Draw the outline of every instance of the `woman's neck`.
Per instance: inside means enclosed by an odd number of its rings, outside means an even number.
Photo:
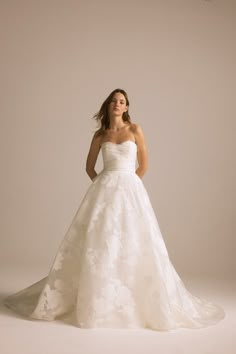
[[[110,125],[109,129],[113,130],[118,131],[128,124],[124,122],[122,118],[123,117],[112,117],[114,118],[110,118]]]

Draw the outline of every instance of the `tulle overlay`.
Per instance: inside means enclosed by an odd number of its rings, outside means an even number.
[[[24,289],[7,297],[4,301],[5,305],[17,312],[32,319],[38,319],[50,321],[64,316],[70,319],[74,325],[83,328],[148,328],[156,330],[168,330],[181,327],[190,328],[199,328],[215,324],[225,316],[224,311],[220,306],[205,299],[194,296],[187,289],[175,270],[170,259],[155,215],[150,202],[149,197],[142,181],[135,172],[137,147],[135,143],[129,140],[121,144],[103,143],[101,147],[103,156],[104,168],[96,177],[89,187],[57,252],[48,275],[44,278]]]

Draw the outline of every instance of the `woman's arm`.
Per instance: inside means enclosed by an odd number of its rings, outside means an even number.
[[[91,142],[89,151],[87,156],[86,165],[86,171],[89,176],[91,179],[92,180],[97,176],[97,172],[95,170],[95,166],[100,149],[100,144],[101,138],[100,133],[98,130],[94,135]]]
[[[136,142],[138,149],[137,157],[139,166],[136,171],[136,174],[141,178],[142,178],[148,167],[148,162],[147,149],[146,147],[144,135],[142,129],[139,124],[134,124],[134,134]]]

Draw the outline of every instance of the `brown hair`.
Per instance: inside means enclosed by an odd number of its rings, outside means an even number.
[[[105,100],[102,105],[100,109],[92,118],[95,118],[100,124],[99,130],[104,130],[109,128],[110,124],[110,120],[108,112],[108,108],[111,101],[114,95],[114,94],[118,92],[123,94],[126,100],[126,104],[128,107],[129,110],[129,101],[127,93],[122,89],[118,88],[114,90],[110,93],[110,94]],[[124,112],[122,117],[124,122],[125,121],[131,123],[131,119],[128,110],[125,112]]]

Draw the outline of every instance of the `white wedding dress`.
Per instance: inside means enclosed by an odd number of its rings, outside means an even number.
[[[30,286],[5,298],[4,303],[7,307],[31,319],[51,321],[55,319],[68,319],[76,326],[82,328],[148,328],[156,330],[169,330],[181,327],[190,328],[199,328],[215,324],[225,316],[224,310],[220,306],[205,299],[196,297],[189,292],[175,270],[169,258],[168,253],[146,190],[142,181],[135,172],[136,166],[137,146],[131,139],[119,144],[108,142],[103,143],[101,147],[103,158],[104,168],[95,178],[89,187],[60,246],[47,276]]]

